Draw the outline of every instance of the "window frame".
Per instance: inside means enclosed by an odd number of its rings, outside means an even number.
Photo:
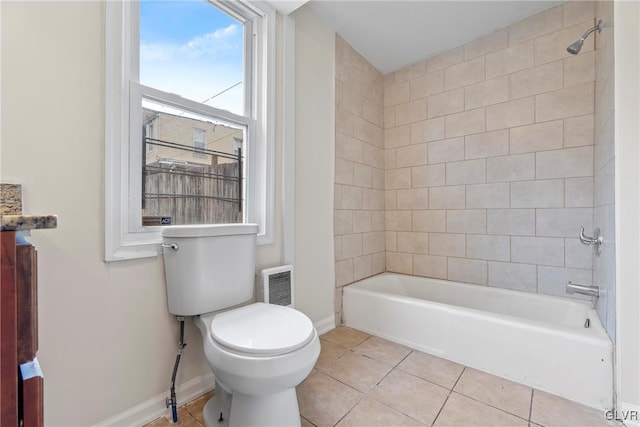
[[[249,147],[246,160],[246,221],[259,224],[258,245],[273,243],[274,224],[275,78],[275,49],[276,11],[263,2],[208,0],[213,4],[240,21],[251,20],[250,31],[245,31],[245,46],[251,46],[250,60],[245,62],[245,117],[138,84],[139,42],[138,37],[139,9],[137,1],[120,0],[106,2],[105,75],[105,261],[112,261],[156,256],[160,254],[161,227],[135,226],[135,214],[141,221],[141,207],[136,195],[140,195],[142,186],[141,169],[132,139],[141,129],[141,104],[134,104],[139,97],[161,97],[162,102],[206,115],[212,115],[247,126],[250,136],[244,144]]]

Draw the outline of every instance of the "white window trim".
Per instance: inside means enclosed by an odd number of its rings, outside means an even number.
[[[129,108],[131,92],[130,83],[138,65],[131,62],[132,52],[137,55],[138,41],[134,39],[130,22],[138,22],[137,1],[106,1],[105,80],[105,207],[105,261],[111,261],[150,257],[160,255],[160,227],[148,227],[136,230],[132,229],[129,219],[132,206],[140,201],[134,199],[129,190],[132,183],[130,176],[130,146],[129,139],[130,129]],[[223,8],[229,5],[244,7],[261,17],[253,24],[253,31],[260,33],[261,46],[254,51],[258,54],[253,59],[256,79],[251,83],[257,96],[257,102],[251,103],[252,115],[256,120],[256,145],[254,149],[254,174],[247,173],[247,187],[254,190],[256,194],[247,194],[248,220],[260,224],[259,245],[273,243],[275,223],[274,210],[275,176],[274,172],[275,118],[275,98],[276,12],[265,2],[241,1],[221,3]]]

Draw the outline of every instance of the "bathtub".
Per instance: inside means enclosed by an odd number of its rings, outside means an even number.
[[[343,318],[345,325],[443,358],[600,409],[611,409],[613,405],[613,346],[590,302],[502,289],[392,273],[383,273],[346,286],[343,291]],[[584,327],[588,318],[590,327]]]

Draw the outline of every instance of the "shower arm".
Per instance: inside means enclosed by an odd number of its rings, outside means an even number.
[[[602,20],[599,20],[597,24],[588,30],[581,36],[579,40],[581,40],[584,42],[587,37],[593,32],[597,30],[599,34],[601,32],[602,26],[601,28]]]

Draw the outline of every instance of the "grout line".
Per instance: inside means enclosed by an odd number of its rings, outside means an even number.
[[[531,422],[532,412],[533,400],[534,390],[532,387],[531,392],[531,399],[530,404],[528,421]]]

